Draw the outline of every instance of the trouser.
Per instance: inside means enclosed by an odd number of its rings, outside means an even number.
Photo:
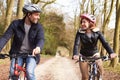
[[[88,62],[80,62],[79,64],[82,77],[82,80],[88,80],[89,76],[89,69]],[[100,59],[98,60],[96,60],[97,66],[98,64],[98,69],[101,76],[103,75],[103,69],[102,60]],[[94,56],[99,57],[100,55],[99,56],[97,52]]]
[[[34,72],[36,66],[36,62],[34,57],[30,56],[28,56],[27,58],[26,56],[25,62],[26,66],[26,70],[27,80],[36,80]],[[14,68],[15,62],[15,58],[13,58],[11,59],[10,72],[10,77],[14,76]],[[19,66],[23,66],[24,64],[24,58],[20,57],[17,58],[18,62],[17,60]]]

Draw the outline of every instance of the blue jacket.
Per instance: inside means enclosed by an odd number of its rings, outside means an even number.
[[[24,38],[25,34],[24,24],[25,18],[23,19],[14,20],[10,25],[4,34],[0,39],[0,52],[4,46],[8,41],[12,36],[13,38],[11,48],[9,53],[11,54],[15,54],[18,53],[18,50],[19,52]],[[43,28],[41,24],[37,23],[38,24],[32,24],[29,32],[28,37],[29,43],[31,48],[33,49],[37,46],[41,48],[39,49],[42,49],[44,44],[44,33]]]
[[[74,46],[73,53],[73,55],[78,55],[79,53],[79,44],[80,46],[80,54],[84,55],[85,56],[92,56],[96,53],[98,53],[97,43],[99,39],[100,41],[105,49],[106,49],[109,54],[114,53],[114,52],[110,47],[109,45],[104,38],[101,32],[99,31],[92,31],[91,38],[88,37],[84,31],[80,30],[79,30],[76,35]]]

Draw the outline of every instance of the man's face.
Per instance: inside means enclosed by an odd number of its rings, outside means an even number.
[[[38,20],[40,19],[40,13],[39,12],[35,12],[33,13],[28,16],[31,22],[36,24],[37,22],[38,24]]]

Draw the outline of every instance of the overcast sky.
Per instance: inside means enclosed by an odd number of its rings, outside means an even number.
[[[56,0],[55,4],[53,4],[54,7],[59,9],[65,14],[67,14],[73,18],[76,10],[77,9],[79,8],[78,0]],[[78,10],[77,12],[79,12]]]

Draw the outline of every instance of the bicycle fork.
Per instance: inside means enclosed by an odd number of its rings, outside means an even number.
[[[89,76],[89,80],[95,80],[95,76],[96,77],[98,72],[97,71],[97,65],[95,64],[90,65],[92,64],[90,64]]]

